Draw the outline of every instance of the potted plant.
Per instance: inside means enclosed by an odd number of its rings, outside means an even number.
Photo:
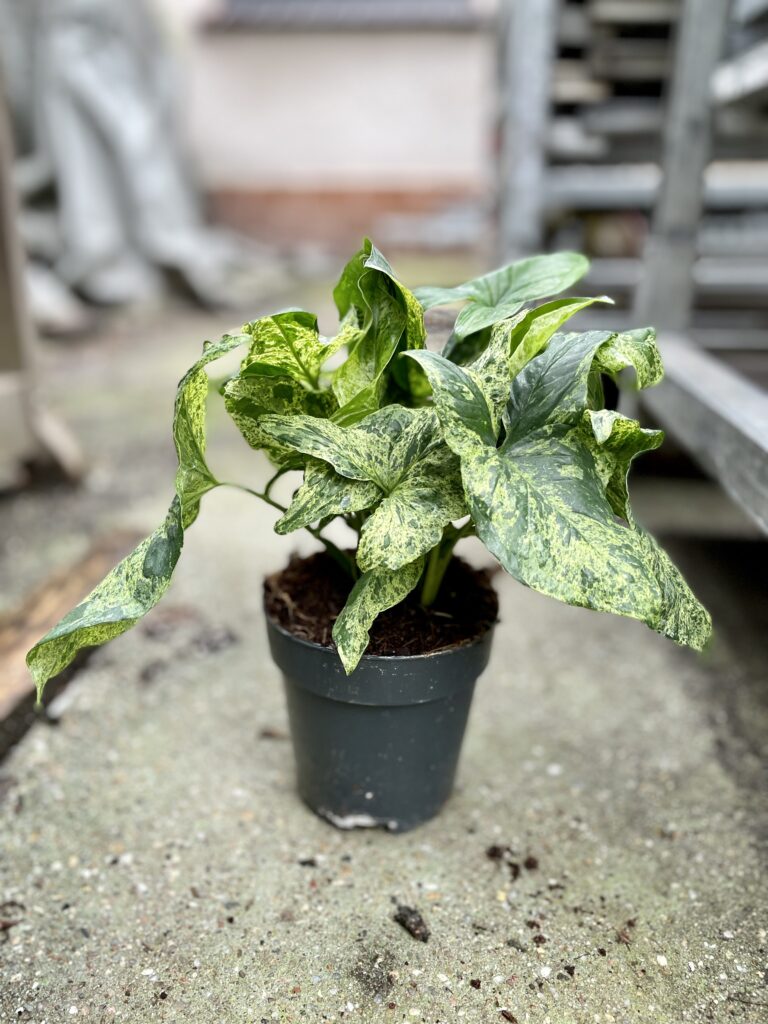
[[[663,375],[653,330],[562,332],[565,322],[595,298],[566,298],[530,305],[569,288],[588,269],[585,257],[565,252],[523,260],[455,288],[406,289],[381,253],[368,240],[344,269],[333,294],[342,321],[334,339],[321,338],[314,315],[294,310],[260,318],[205,349],[178,386],[172,427],[179,463],[173,499],[164,522],[31,650],[27,659],[41,698],[46,681],[64,668],[81,648],[103,643],[132,627],[164,594],[203,495],[220,484],[205,460],[206,365],[242,346],[241,367],[219,388],[226,408],[249,445],[266,453],[276,470],[257,495],[280,512],[276,533],[307,529],[324,546],[321,553],[291,563],[264,584],[270,650],[285,679],[301,796],[315,810],[340,826],[384,825],[394,830],[410,828],[436,813],[450,793],[475,681],[488,661],[497,603],[486,577],[453,556],[460,538],[475,535],[520,583],[568,603],[638,619],[679,643],[701,650],[710,635],[711,621],[665,553],[632,517],[626,475],[635,456],[660,445],[662,434],[605,407],[603,382],[633,372],[637,387],[653,386]],[[442,353],[427,349],[424,310],[463,302]],[[273,498],[274,481],[291,470],[304,475],[287,508]],[[337,547],[323,531],[340,516],[357,539],[353,551]]]

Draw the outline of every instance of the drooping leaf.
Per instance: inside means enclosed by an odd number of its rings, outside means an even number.
[[[294,378],[288,375],[274,372],[263,364],[251,363],[228,381],[221,390],[226,409],[247,442],[253,449],[264,450],[274,465],[283,466],[302,463],[303,459],[297,460],[293,449],[281,444],[270,434],[264,431],[260,424],[262,417],[269,414],[286,415],[304,414],[319,417],[327,417],[336,409],[336,402],[330,390],[317,392],[308,390]]]
[[[339,474],[328,463],[310,459],[305,467],[303,483],[294,496],[288,509],[275,525],[276,533],[285,534],[333,516],[344,515],[368,509],[380,500],[382,493],[378,486],[371,482],[350,479]]]
[[[412,294],[396,277],[390,265],[367,238],[362,248],[345,267],[333,294],[340,316],[347,322],[356,323],[360,335],[351,347],[348,358],[335,372],[332,385],[340,407],[334,418],[341,424],[350,425],[375,411],[380,405],[387,386],[387,377],[393,359],[400,350],[423,347],[426,338],[422,309]]]
[[[446,524],[465,516],[467,512],[458,459],[443,445],[421,458],[413,462],[401,479],[383,499],[365,523],[361,532],[357,556],[358,565],[363,571],[383,567],[396,570],[430,551],[440,541]]]
[[[47,681],[69,665],[79,650],[104,643],[128,630],[156,604],[167,590],[182,548],[185,530],[196,520],[202,495],[217,486],[218,482],[206,463],[205,407],[209,381],[204,367],[247,341],[246,337],[226,335],[216,344],[207,344],[201,357],[182,379],[178,387],[173,422],[173,435],[179,464],[176,476],[176,493],[163,524],[112,570],[94,590],[32,647],[27,656],[27,664],[34,678],[40,700]]]
[[[258,319],[246,325],[244,329],[253,339],[242,367],[253,366],[263,367],[262,373],[275,372],[293,379],[309,390],[318,390],[320,386],[320,373],[324,364],[345,342],[343,335],[329,341],[319,335],[316,315],[302,311],[288,311]]]
[[[626,498],[626,470],[637,451],[654,446],[659,438],[638,432],[632,421],[588,414],[589,379],[594,363],[641,361],[641,351],[628,352],[612,333],[590,332],[583,335],[554,335],[547,349],[528,363],[513,381],[505,421],[507,432],[502,446],[461,451],[463,484],[478,535],[511,575],[532,588],[566,602],[636,618],[681,643],[701,649],[710,635],[709,619],[670,561],[633,522]],[[453,433],[445,432],[446,440],[456,450]],[[623,514],[628,524],[619,523],[615,515]]]
[[[459,340],[515,314],[525,303],[557,294],[572,285],[586,273],[590,262],[578,253],[562,252],[549,255],[531,257],[514,263],[453,288],[422,287],[415,290],[414,294],[425,310],[438,306],[466,301],[454,324],[454,333]]]
[[[495,445],[496,436],[489,406],[480,387],[466,368],[456,365],[437,353],[425,351],[404,353],[407,357],[414,360],[424,369],[432,388],[435,405],[448,446],[457,454],[466,454],[476,448]]]
[[[333,638],[347,674],[352,674],[369,643],[369,631],[373,622],[379,613],[399,603],[417,586],[423,570],[423,557],[394,571],[379,569],[364,573],[356,582],[343,609],[333,626]]]
[[[643,429],[638,422],[611,410],[589,410],[585,414],[588,430],[587,441],[595,461],[596,468],[605,489],[606,496],[615,514],[633,523],[629,500],[627,478],[632,462],[638,454],[658,448],[665,438],[662,430]]]
[[[628,367],[632,367],[635,372],[635,384],[638,389],[653,387],[662,380],[664,371],[660,353],[657,345],[655,328],[647,327],[630,331],[620,332],[613,336],[610,344],[600,350],[598,356],[599,369],[603,373],[616,376]]]

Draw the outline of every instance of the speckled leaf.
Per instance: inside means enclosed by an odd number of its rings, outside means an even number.
[[[585,414],[585,425],[587,429],[587,440],[608,500],[614,512],[629,522],[633,522],[629,501],[627,478],[633,459],[641,453],[658,448],[664,440],[664,431],[642,428],[637,421],[626,417],[615,411],[590,409]]]
[[[485,446],[495,445],[496,436],[489,406],[480,387],[466,368],[456,365],[437,353],[428,351],[405,353],[423,368],[432,388],[435,405],[447,444],[456,454],[467,455],[476,449],[482,450]]]
[[[262,427],[281,443],[305,455],[328,462],[340,474],[351,479],[373,481],[387,494],[398,483],[408,467],[441,442],[434,410],[428,409],[413,410],[395,404],[381,409],[353,427],[343,428],[333,422],[308,416],[267,416],[262,421]]]
[[[275,529],[278,534],[284,534],[334,516],[345,515],[370,508],[378,502],[383,494],[378,486],[368,481],[353,480],[340,475],[327,463],[310,459],[305,468],[303,483],[295,494],[287,512],[276,522]]]
[[[34,645],[27,655],[27,664],[34,678],[40,700],[47,681],[65,668],[82,648],[100,645],[127,631],[155,605],[167,590],[183,544],[184,530],[192,524],[197,516],[202,495],[219,484],[205,462],[205,407],[209,380],[204,369],[206,364],[222,356],[248,340],[242,336],[226,336],[214,344],[207,343],[202,356],[181,380],[176,397],[173,427],[173,435],[179,462],[176,478],[176,493],[163,524],[112,570],[92,592]]]
[[[329,341],[319,335],[316,316],[305,311],[289,311],[261,318],[246,325],[243,330],[251,336],[252,341],[247,355],[243,362],[243,367],[254,365],[263,367],[261,373],[274,372],[293,378],[309,390],[319,390],[321,367],[346,342],[342,334]]]
[[[636,388],[642,389],[654,386],[663,379],[663,366],[656,340],[656,332],[654,328],[648,327],[631,331],[618,333],[613,336],[609,345],[604,346],[599,352],[598,361],[600,371],[613,376],[620,374],[626,367],[634,368]]]
[[[423,347],[426,335],[422,309],[410,291],[398,281],[390,265],[367,238],[363,247],[346,266],[334,291],[334,296],[340,315],[347,321],[354,316],[361,334],[345,361],[334,374],[332,387],[341,407],[335,418],[338,422],[349,425],[365,417],[379,406],[386,388],[386,379],[393,359],[400,350]]]
[[[586,273],[590,262],[578,253],[563,252],[533,257],[519,261],[453,288],[424,287],[415,290],[415,295],[425,310],[441,305],[468,301],[458,315],[453,332],[459,340],[516,313],[524,303],[557,294],[572,285]]]
[[[642,351],[629,351],[604,331],[579,335],[555,335],[548,349],[532,360],[513,381],[506,419],[507,433],[501,448],[490,447],[462,458],[462,478],[478,536],[514,577],[536,590],[569,603],[637,618],[681,643],[701,648],[709,636],[708,618],[666,556],[633,524],[626,500],[626,472],[633,454],[656,443],[656,437],[639,436],[628,420],[588,415],[589,379],[594,364],[610,363],[641,362]],[[629,525],[620,524],[615,514],[624,514]]]
[[[260,426],[262,417],[268,414],[288,415],[303,414],[326,418],[337,408],[333,394],[329,391],[309,391],[291,376],[275,373],[261,364],[252,363],[248,365],[224,385],[222,392],[226,409],[245,439],[252,448],[264,451],[276,466],[285,466],[295,463],[301,464],[304,459],[297,459],[294,449],[282,444]]]
[[[352,674],[368,645],[370,627],[379,613],[401,602],[418,584],[423,568],[423,557],[395,571],[379,569],[364,573],[355,584],[343,609],[333,627],[333,638],[347,674]]]
[[[447,524],[466,515],[468,510],[464,496],[458,459],[443,445],[410,465],[401,479],[371,514],[362,529],[357,555],[358,566],[365,571],[381,567],[396,569],[425,554],[440,542],[444,528]]]

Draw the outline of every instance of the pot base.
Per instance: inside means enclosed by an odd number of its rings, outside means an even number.
[[[473,643],[427,655],[395,657],[364,656],[356,670],[347,677],[336,651],[295,637],[268,619],[268,631],[272,655],[283,674],[296,765],[299,794],[312,810],[338,829],[381,828],[391,832],[405,832],[436,816],[452,793],[456,769],[476,679],[485,667],[490,653],[491,630]]]

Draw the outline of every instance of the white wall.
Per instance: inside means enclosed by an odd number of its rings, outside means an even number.
[[[487,182],[494,86],[493,42],[488,33],[443,31],[381,32],[205,32],[195,24],[210,0],[159,0],[176,42],[187,93],[184,113],[192,147],[205,183],[212,187],[287,189],[481,187]]]

